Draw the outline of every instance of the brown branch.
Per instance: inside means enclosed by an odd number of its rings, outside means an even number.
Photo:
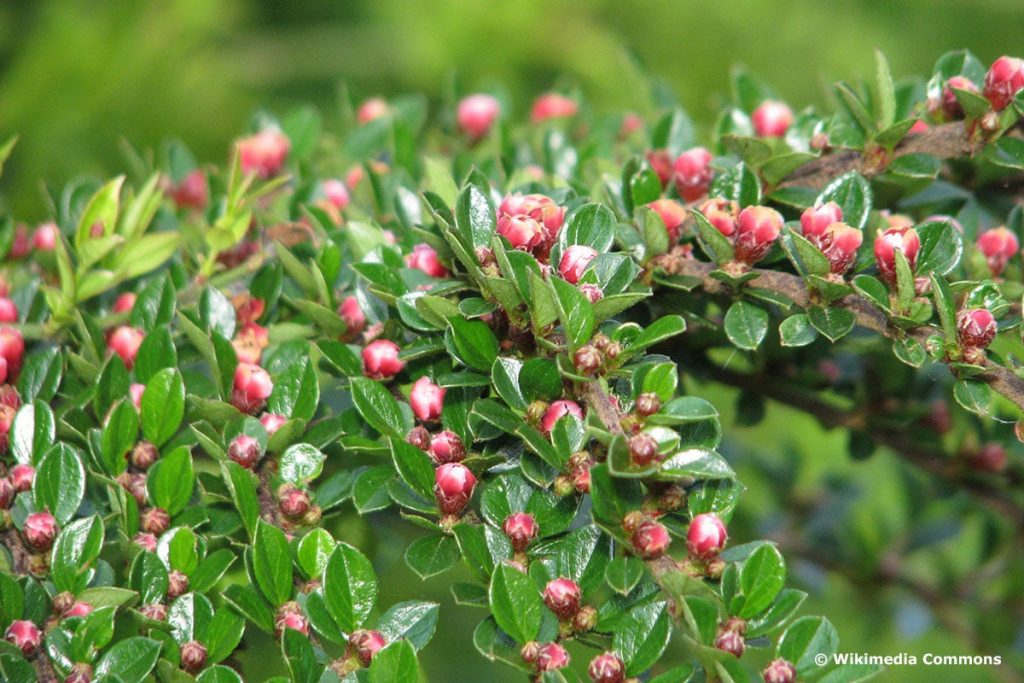
[[[904,331],[891,325],[885,313],[860,296],[852,294],[833,304],[847,309],[855,314],[855,321],[858,326],[877,332],[886,337],[896,339],[906,336],[925,344],[933,336],[941,333],[939,329],[930,325],[923,325]],[[785,295],[800,308],[806,309],[816,304],[802,279],[796,275],[764,269],[753,269],[758,276],[750,281],[750,285]],[[1024,411],[1024,380],[1012,371],[986,359],[982,365],[985,371],[977,377]],[[673,264],[673,274],[695,277],[702,279],[704,289],[710,293],[732,295],[732,289],[709,274],[718,268],[715,264],[693,260],[685,260]]]
[[[620,422],[621,417],[618,410],[607,393],[601,387],[599,381],[593,381],[582,384],[579,394],[591,409],[593,409],[601,420],[612,434],[624,434]]]

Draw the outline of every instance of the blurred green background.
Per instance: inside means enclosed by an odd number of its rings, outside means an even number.
[[[322,107],[328,122],[337,121],[342,83],[358,98],[421,91],[438,104],[454,81],[460,90],[493,89],[506,93],[522,116],[535,93],[555,85],[578,86],[595,108],[607,109],[635,107],[636,77],[627,50],[672,86],[700,125],[708,125],[727,95],[729,65],[741,61],[772,83],[793,105],[827,104],[831,81],[871,76],[874,46],[888,54],[895,75],[926,74],[942,51],[968,46],[987,63],[1002,53],[1020,54],[1024,12],[1020,0],[764,0],[502,1],[418,0],[4,0],[0,5],[0,138],[18,132],[22,137],[0,180],[0,192],[19,217],[32,222],[44,218],[40,180],[60,184],[82,173],[111,174],[125,170],[121,138],[140,148],[155,148],[168,137],[184,139],[202,161],[223,161],[230,143],[259,106],[279,113],[300,101]],[[771,492],[772,468],[803,455],[799,481],[784,494],[803,501],[821,499],[839,471],[851,476],[833,519],[852,536],[864,535],[879,512],[899,518],[916,505],[905,497],[902,466],[885,454],[864,464],[849,462],[842,434],[825,434],[803,416],[773,408],[760,428],[732,429],[729,412],[723,416],[730,438],[724,449],[750,488],[732,532],[737,543],[779,530],[787,501]],[[829,614],[841,632],[844,651],[968,653],[975,650],[905,590],[862,586],[793,559],[792,575],[812,596],[804,611]],[[521,680],[512,670],[488,664],[472,650],[471,633],[482,612],[454,606],[447,593],[448,577],[421,584],[401,563],[401,552],[416,530],[382,520],[352,518],[341,519],[334,531],[375,552],[386,590],[382,603],[421,595],[442,601],[442,631],[424,655],[430,681]],[[892,681],[1006,680],[994,672],[974,669],[929,670],[923,667],[889,672]],[[970,528],[949,541],[954,557],[960,544],[977,542]],[[736,395],[720,390],[707,396],[722,408],[733,404]]]

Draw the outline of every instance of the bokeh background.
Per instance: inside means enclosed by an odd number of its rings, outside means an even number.
[[[111,174],[125,170],[122,139],[141,149],[155,148],[168,137],[184,139],[201,161],[223,161],[230,142],[260,106],[278,113],[306,101],[320,107],[328,127],[339,120],[343,97],[424,92],[438,109],[453,88],[499,90],[521,115],[534,94],[553,85],[577,86],[596,109],[634,107],[637,62],[664,79],[699,123],[706,127],[727,95],[729,66],[744,62],[795,105],[828,105],[830,82],[871,75],[875,46],[887,53],[895,75],[926,74],[942,51],[968,46],[987,63],[1001,54],[1023,52],[1024,7],[1019,0],[592,0],[488,0],[3,0],[0,4],[0,138],[17,131],[22,137],[0,180],[0,192],[18,217],[31,222],[45,218],[40,181],[60,184],[81,174]],[[723,449],[749,487],[733,530],[737,542],[781,532],[796,508],[826,504],[833,534],[869,548],[882,534],[879,518],[896,523],[921,509],[907,470],[885,452],[865,462],[850,462],[843,433],[826,433],[804,416],[773,406],[759,428],[735,423],[735,393],[711,388],[706,395],[722,408],[729,438]],[[844,650],[884,654],[977,652],[985,634],[966,634],[957,627],[956,607],[930,605],[906,586],[890,585],[793,557],[790,570],[799,586],[812,593],[804,612],[829,614],[840,630]],[[455,606],[446,592],[448,577],[421,584],[400,561],[410,528],[346,516],[334,531],[377,554],[388,601],[418,596],[442,601],[442,631],[423,656],[430,681],[520,681],[514,672],[485,662],[471,647],[472,630],[483,613]],[[1008,677],[992,670],[947,669],[940,673],[923,668],[890,671],[887,681],[999,681]],[[954,563],[965,547],[984,542],[969,520],[955,527],[956,505],[938,515],[948,539],[940,549]],[[1024,631],[997,634],[1024,650]],[[816,550],[828,557],[840,557],[828,540]],[[992,628],[1006,630],[1005,622],[994,619]]]

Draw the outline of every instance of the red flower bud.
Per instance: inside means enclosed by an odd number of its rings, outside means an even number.
[[[47,222],[38,226],[34,232],[32,238],[32,245],[34,249],[41,251],[53,251],[56,247],[56,243],[60,233],[59,229],[55,223],[51,222]]]
[[[541,245],[545,239],[545,233],[541,224],[528,216],[522,215],[504,215],[499,218],[497,226],[497,232],[508,240],[512,248],[524,251],[530,251]]]
[[[311,502],[309,494],[304,490],[295,487],[287,483],[279,493],[279,508],[283,516],[292,520],[296,520],[304,516],[310,508]]]
[[[125,292],[118,296],[115,301],[112,309],[113,313],[128,313],[133,309],[137,296],[131,292]]]
[[[469,469],[458,463],[444,463],[435,472],[435,497],[442,512],[447,515],[458,515],[465,508],[472,496],[477,479]]]
[[[579,348],[573,355],[573,361],[575,369],[582,375],[594,375],[599,371],[603,364],[604,358],[601,352],[593,345],[588,344]]]
[[[190,209],[201,210],[206,207],[209,197],[206,176],[202,170],[197,169],[188,173],[173,189],[171,197],[178,209]]]
[[[271,436],[279,430],[283,425],[287,423],[287,419],[284,415],[269,413],[265,413],[260,417],[260,421],[268,435]]]
[[[625,679],[625,665],[621,658],[616,654],[612,652],[606,652],[593,658],[588,667],[588,675],[593,683],[622,683]]]
[[[558,643],[548,643],[540,645],[535,662],[535,667],[538,672],[554,671],[566,667],[570,662],[570,656],[563,646]]]
[[[359,629],[353,632],[349,637],[349,644],[350,648],[357,657],[364,667],[369,666],[376,655],[387,643],[380,631]]]
[[[718,516],[712,513],[704,513],[696,516],[692,519],[687,532],[687,546],[690,553],[694,558],[705,560],[710,559],[718,555],[725,546],[728,537],[725,526]]]
[[[673,166],[675,183],[678,194],[687,202],[693,202],[705,195],[713,177],[713,171],[710,166],[713,156],[708,150],[702,147],[695,147],[684,152],[677,157]]]
[[[310,631],[308,619],[300,613],[288,612],[278,617],[275,623],[275,633],[278,638],[282,637],[285,629],[290,629],[298,631],[304,636],[308,636]]]
[[[784,103],[767,99],[759,105],[750,116],[757,136],[764,137],[781,137],[785,135],[793,121],[793,114],[791,109]]]
[[[477,140],[487,135],[500,113],[500,104],[495,97],[485,94],[475,94],[466,97],[459,102],[456,118],[458,127],[465,135],[473,140]]]
[[[656,559],[664,555],[671,542],[671,538],[666,527],[657,522],[647,520],[638,525],[632,535],[631,540],[635,554],[644,559]]]
[[[510,514],[505,520],[502,527],[503,531],[510,541],[514,552],[518,553],[523,552],[538,535],[539,529],[535,517],[531,514],[523,512]]]
[[[464,459],[466,451],[465,447],[460,437],[452,431],[444,430],[433,436],[431,439],[429,447],[429,454],[436,464],[440,465],[459,462]]]
[[[357,122],[362,125],[383,117],[389,113],[390,109],[389,105],[383,98],[377,97],[372,97],[362,102],[357,111]]]
[[[23,654],[27,657],[31,656],[40,646],[42,638],[42,634],[40,630],[33,622],[26,620],[15,620],[10,624],[5,633],[5,640],[21,650]]]
[[[159,452],[156,447],[152,443],[143,440],[138,442],[133,449],[130,455],[130,462],[134,467],[144,470],[148,469],[159,458]]]
[[[22,531],[28,544],[34,549],[41,552],[48,551],[52,546],[58,532],[56,520],[49,512],[44,511],[31,514],[26,517]]]
[[[662,220],[665,225],[670,242],[674,244],[679,241],[681,227],[686,218],[687,212],[685,207],[676,200],[662,198],[649,203],[648,207],[656,212]]]
[[[139,547],[146,551],[155,553],[157,549],[157,538],[154,534],[145,532],[140,532],[133,537],[133,542]]]
[[[720,632],[716,638],[714,645],[718,649],[731,654],[738,658],[741,657],[745,649],[745,643],[743,635],[734,630],[727,629]]]
[[[557,578],[547,583],[543,593],[544,602],[553,613],[562,621],[570,619],[579,611],[582,594],[579,585],[575,582],[566,578]]]
[[[993,276],[1001,275],[1009,260],[1019,251],[1020,247],[1018,237],[1010,230],[1002,226],[982,232],[977,239],[976,246],[984,256],[987,264]]]
[[[364,373],[367,377],[378,380],[389,379],[397,374],[403,369],[405,364],[398,357],[400,349],[396,344],[388,340],[378,339],[364,347],[362,354]]]
[[[63,683],[90,683],[93,679],[93,666],[87,663],[80,662],[72,665],[70,674],[64,679]]]
[[[645,393],[641,394],[637,397],[635,409],[638,414],[644,417],[650,416],[660,411],[661,406],[661,402],[657,395],[653,393]]]
[[[411,390],[409,401],[413,411],[417,418],[423,421],[436,421],[441,417],[446,389],[432,383],[428,376],[423,376],[414,383]]]
[[[260,458],[260,446],[258,440],[246,434],[240,434],[233,438],[228,447],[228,455],[230,459],[247,469],[252,469],[256,465]]]
[[[193,640],[185,643],[181,646],[180,655],[181,668],[185,671],[193,675],[197,673],[205,666],[207,657],[207,651],[204,645],[198,641]]]
[[[821,241],[830,225],[843,221],[842,211],[838,204],[830,201],[821,205],[807,208],[801,215],[800,220],[803,236],[816,246],[821,247]]]
[[[674,171],[672,158],[666,150],[650,150],[645,153],[646,158],[653,171],[658,175],[662,188],[666,187],[668,183],[672,178]]]
[[[789,662],[784,659],[780,658],[772,661],[768,665],[761,673],[765,683],[794,683],[797,679],[797,673],[795,667]]]
[[[140,346],[145,336],[142,330],[126,326],[121,326],[114,329],[110,334],[107,340],[108,349],[120,356],[125,365],[130,370],[133,366]]]
[[[24,342],[21,332],[17,329],[8,327],[0,327],[0,358],[6,361],[8,376],[8,380],[12,382],[17,379],[21,367],[25,349]]]
[[[17,494],[13,486],[7,478],[0,478],[0,511],[9,510],[11,507]]]
[[[168,530],[170,523],[170,518],[169,514],[165,509],[157,507],[151,507],[144,510],[140,515],[140,528],[147,533],[151,533],[158,537]]]
[[[146,618],[153,621],[163,622],[166,621],[167,609],[165,605],[158,603],[145,604],[139,608],[140,613]]]
[[[591,247],[583,245],[571,245],[563,253],[559,265],[559,272],[565,280],[573,284],[577,283],[589,265],[598,254],[596,250]]]
[[[188,592],[190,583],[187,575],[180,571],[176,570],[171,570],[168,575],[168,581],[167,600],[172,601]]]
[[[415,427],[407,434],[406,441],[410,444],[423,451],[429,451],[431,440],[431,436],[428,430],[422,426]]]
[[[592,305],[603,298],[603,292],[598,285],[591,283],[579,285],[579,289]]]
[[[735,258],[739,262],[752,265],[763,258],[779,236],[784,223],[783,217],[776,211],[767,207],[755,206],[745,208],[740,212],[737,222],[737,229],[734,239]]]
[[[658,442],[654,437],[647,433],[641,432],[630,437],[628,444],[631,461],[641,468],[649,465],[657,459],[658,455]]]
[[[89,615],[94,609],[89,603],[82,601],[75,601],[68,609],[63,612],[62,617],[63,618],[84,617]]]
[[[546,93],[536,99],[531,110],[531,121],[536,124],[549,119],[575,116],[578,110],[578,106],[574,100],[558,93]]]
[[[433,247],[424,243],[415,245],[412,252],[405,256],[406,265],[410,268],[420,270],[430,276],[436,278],[442,278],[448,276],[449,272],[440,261],[436,252]]]
[[[273,383],[268,373],[262,368],[255,364],[240,362],[236,368],[233,385],[232,405],[243,413],[253,414],[259,411],[265,404],[267,399],[273,391]]]
[[[970,459],[970,463],[973,468],[979,471],[995,473],[1001,472],[1005,469],[1007,458],[1006,450],[1000,443],[990,442],[982,446]]]
[[[641,117],[635,113],[629,112],[624,116],[620,126],[619,135],[620,139],[624,139],[628,137],[633,133],[643,128],[643,121]]]
[[[253,364],[258,364],[261,359],[263,350],[269,345],[269,334],[267,329],[254,322],[249,322],[242,325],[238,330],[232,344],[239,362]]]
[[[554,427],[558,420],[568,415],[571,415],[579,419],[583,420],[583,412],[579,405],[573,401],[569,400],[560,400],[552,403],[543,414],[540,423],[540,429],[545,435],[549,434]]]
[[[18,464],[11,468],[8,477],[16,492],[21,492],[30,491],[33,485],[36,473],[35,468],[30,465],[24,464]]]
[[[818,245],[830,262],[830,271],[834,274],[841,275],[847,272],[856,260],[857,252],[863,241],[863,231],[840,222],[830,224]]]
[[[1024,88],[1024,60],[1003,56],[994,61],[985,77],[983,94],[989,101],[995,111],[1002,111],[1008,106],[1018,91]]]
[[[338,307],[338,314],[342,319],[346,326],[348,335],[354,335],[359,333],[366,327],[367,321],[365,314],[355,296],[347,296]]]
[[[132,383],[129,388],[129,397],[136,410],[137,411],[141,411],[141,402],[145,389],[145,385],[138,383]]]
[[[998,330],[997,323],[993,314],[986,309],[979,308],[961,310],[957,317],[957,326],[959,341],[963,347],[986,348],[993,340]]]
[[[16,226],[11,246],[8,255],[12,259],[21,259],[27,257],[32,248],[31,240],[27,228],[23,223]]]
[[[735,234],[737,227],[737,221],[740,209],[736,202],[720,198],[706,200],[701,206],[700,212],[721,234],[730,238]]]
[[[0,296],[0,323],[14,323],[18,321],[19,317],[19,313],[16,304],[8,296]]]
[[[972,81],[965,77],[961,76],[953,76],[944,85],[941,96],[941,108],[947,119],[956,120],[964,118],[964,111],[962,106],[956,96],[954,89],[968,91],[974,93],[978,93],[979,89]]]
[[[291,147],[290,139],[276,128],[267,128],[254,135],[238,140],[237,145],[242,172],[246,174],[253,173],[263,179],[269,178],[277,174],[283,166]]]
[[[891,285],[895,285],[896,277],[895,252],[900,250],[906,258],[912,271],[916,263],[917,254],[920,247],[920,240],[916,230],[910,227],[892,227],[877,233],[874,245],[875,259],[882,278]]]
[[[339,210],[343,210],[350,204],[350,195],[344,182],[338,179],[327,179],[321,182],[321,190],[328,203],[333,207]]]
[[[117,481],[125,490],[133,496],[139,506],[144,506],[148,501],[148,493],[146,476],[142,474],[125,472],[118,476]]]

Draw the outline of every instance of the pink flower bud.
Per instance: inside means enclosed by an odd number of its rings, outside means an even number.
[[[24,258],[31,252],[32,246],[32,242],[27,227],[23,224],[19,224],[15,229],[13,240],[8,254],[9,258],[17,260]]]
[[[199,672],[205,666],[207,657],[207,651],[204,645],[198,641],[194,640],[185,643],[181,646],[180,655],[180,665],[183,670],[193,675]]]
[[[720,198],[706,200],[701,206],[700,213],[723,235],[731,238],[737,230],[736,224],[740,209],[736,202]]]
[[[142,470],[146,470],[155,463],[159,456],[159,452],[154,444],[144,440],[137,443],[130,454],[129,459],[132,466]]]
[[[458,463],[447,463],[442,465],[435,471],[435,497],[442,512],[447,515],[458,515],[465,508],[472,496],[476,482],[476,478],[469,469]]]
[[[132,383],[129,388],[129,398],[137,411],[141,411],[141,401],[145,391],[145,385],[138,383]]]
[[[957,326],[959,341],[964,347],[984,348],[991,344],[998,330],[997,322],[991,312],[983,308],[961,310],[957,317]]]
[[[548,582],[543,592],[543,599],[548,608],[562,621],[570,619],[579,611],[582,596],[580,586],[575,582],[566,578],[557,578]]]
[[[411,268],[420,270],[430,276],[436,278],[442,278],[448,276],[449,272],[440,261],[436,251],[430,246],[426,244],[418,244],[413,247],[413,251],[409,254],[405,256],[406,265]]]
[[[19,318],[19,313],[16,304],[8,296],[2,296],[0,299],[0,323],[16,323]]]
[[[793,114],[791,109],[784,103],[767,99],[759,105],[750,116],[757,136],[764,137],[781,137],[785,135],[793,121]]]
[[[9,510],[13,503],[17,493],[11,483],[7,478],[0,478],[0,511]]]
[[[346,325],[348,334],[353,335],[358,333],[365,329],[367,321],[365,314],[359,304],[358,299],[354,296],[347,296],[341,303],[338,308],[338,314]]]
[[[632,535],[631,540],[635,554],[644,559],[656,559],[664,555],[671,542],[671,538],[666,528],[658,522],[647,520],[638,525]]]
[[[59,229],[55,223],[51,222],[47,222],[38,226],[34,232],[32,238],[32,244],[34,249],[41,251],[53,251],[56,247],[56,243],[59,237]]]
[[[606,652],[593,658],[588,667],[588,675],[593,683],[622,683],[625,679],[625,665],[621,658],[612,652]]]
[[[84,617],[89,615],[94,609],[89,603],[82,601],[75,601],[68,609],[63,612],[62,617],[63,618]]]
[[[58,532],[56,520],[49,512],[44,511],[31,514],[26,517],[22,531],[28,544],[34,549],[40,552],[48,551],[52,546]]]
[[[140,613],[147,619],[154,621],[162,622],[166,621],[167,609],[165,605],[158,603],[145,604],[139,608]]]
[[[541,430],[545,435],[549,434],[554,427],[558,420],[567,415],[572,415],[579,419],[583,420],[583,412],[579,405],[573,401],[569,400],[559,400],[552,403],[544,413],[540,421],[540,426]]]
[[[654,172],[658,175],[662,188],[665,188],[673,176],[674,171],[672,158],[666,150],[651,150],[645,153],[645,157]]]
[[[1007,456],[1006,450],[1001,444],[994,442],[990,442],[985,444],[975,453],[970,456],[970,465],[976,470],[984,472],[997,473],[1001,472],[1006,468]]]
[[[171,197],[178,209],[188,209],[201,210],[205,208],[208,202],[209,198],[206,176],[202,170],[197,169],[188,173],[172,191]]]
[[[658,441],[651,435],[645,432],[641,432],[630,437],[628,443],[629,452],[632,462],[641,467],[645,467],[654,462],[658,456]]]
[[[713,171],[710,166],[713,156],[708,150],[702,147],[695,147],[684,152],[677,157],[673,165],[675,183],[678,194],[687,202],[696,201],[705,195],[713,177]]]
[[[670,242],[674,245],[679,239],[682,225],[686,218],[687,214],[686,208],[681,204],[675,200],[662,198],[649,203],[648,207],[656,212],[662,220],[665,225]]]
[[[413,384],[410,394],[409,401],[413,411],[417,418],[423,421],[435,421],[439,419],[443,408],[446,389],[432,383],[429,377],[423,376]]]
[[[457,124],[460,130],[471,139],[476,140],[482,138],[487,135],[500,113],[500,104],[495,97],[485,94],[473,94],[461,100],[457,109]]]
[[[279,509],[284,516],[292,520],[296,520],[304,516],[310,508],[311,502],[309,494],[305,491],[290,485],[286,485],[280,493]]]
[[[983,231],[978,237],[976,245],[979,250],[984,256],[987,264],[993,276],[999,276],[1005,268],[1008,262],[1018,251],[1020,247],[1018,237],[1010,230],[1003,226]]]
[[[620,126],[619,133],[620,139],[624,139],[643,128],[643,120],[640,116],[633,112],[627,112],[624,116]]]
[[[638,414],[645,417],[652,415],[660,411],[661,407],[661,402],[657,395],[653,393],[644,392],[637,397],[635,409]]]
[[[237,144],[242,172],[246,174],[253,173],[264,179],[275,176],[282,168],[290,150],[291,144],[289,139],[279,129],[271,127],[265,129],[254,135],[238,140]]]
[[[463,442],[458,435],[448,430],[444,430],[435,435],[431,439],[429,449],[429,454],[435,463],[440,464],[459,462],[464,459],[466,452]]]
[[[416,426],[407,434],[406,441],[410,444],[423,451],[429,451],[431,440],[431,436],[428,430],[422,426]]]
[[[30,491],[33,485],[36,473],[35,469],[31,465],[25,464],[18,464],[11,468],[8,477],[12,486],[16,492],[21,492]]]
[[[15,620],[10,624],[5,633],[5,640],[21,650],[26,657],[33,655],[40,646],[42,639],[42,634],[40,630],[33,622],[26,620]]]
[[[70,674],[64,679],[63,683],[91,683],[93,679],[93,668],[91,664],[79,662],[72,665]]]
[[[750,266],[762,259],[777,239],[784,224],[784,219],[778,212],[771,208],[760,206],[752,206],[744,209],[740,212],[737,222],[737,231],[734,237],[735,260]]]
[[[784,659],[780,658],[772,661],[768,665],[761,673],[765,683],[794,683],[797,679],[797,673],[795,667],[789,662]]]
[[[915,229],[908,227],[895,227],[878,232],[874,245],[874,250],[876,261],[881,277],[891,285],[896,285],[896,269],[895,252],[900,250],[906,258],[912,271],[916,263],[916,258],[920,245],[920,239]]]
[[[383,117],[389,113],[390,109],[388,103],[383,98],[377,97],[373,97],[362,102],[357,111],[357,120],[360,126]]]
[[[972,81],[962,76],[953,76],[944,85],[941,96],[941,107],[945,117],[952,120],[956,120],[964,118],[964,111],[962,106],[956,96],[954,89],[978,93],[979,89]]]
[[[22,363],[25,349],[24,342],[21,332],[18,329],[9,327],[0,327],[0,357],[6,361],[8,373],[8,381],[12,382],[17,379]]]
[[[273,436],[283,425],[287,423],[287,418],[284,416],[279,414],[265,413],[260,417],[260,421],[269,436]]]
[[[389,379],[399,373],[404,367],[404,362],[399,359],[399,347],[394,343],[388,340],[378,339],[364,347],[362,354],[364,373],[367,377],[378,380]]]
[[[282,637],[285,629],[290,629],[295,630],[307,637],[310,631],[308,619],[300,613],[290,612],[280,616],[275,623],[275,632],[278,638]]]
[[[570,657],[567,651],[561,644],[552,642],[541,645],[538,650],[535,667],[538,672],[554,671],[568,666],[570,662]]]
[[[559,272],[565,280],[573,284],[577,283],[589,265],[598,254],[596,250],[591,247],[583,245],[571,245],[563,253],[559,265]]]
[[[928,124],[924,121],[919,119],[912,125],[907,134],[920,134],[926,132],[929,128]]]
[[[115,313],[125,313],[129,312],[133,309],[137,296],[131,292],[126,292],[119,295],[115,301],[112,310]]]
[[[261,409],[272,392],[274,386],[269,374],[262,368],[255,364],[240,362],[236,368],[233,384],[233,390],[231,403],[240,411],[247,414],[254,414]]]
[[[177,570],[173,570],[168,573],[168,581],[167,600],[171,601],[183,595],[189,591],[190,583],[187,575]]]
[[[239,434],[229,444],[227,453],[230,459],[247,469],[252,469],[258,462],[261,454],[259,443],[256,439],[246,434]]]
[[[598,285],[592,283],[580,284],[579,289],[592,305],[603,298],[603,292]]]
[[[140,527],[144,532],[153,534],[158,537],[162,535],[170,527],[170,518],[169,514],[165,509],[157,507],[151,507],[144,510],[140,515]]]
[[[525,215],[504,215],[499,218],[497,226],[497,232],[508,240],[512,248],[524,251],[530,251],[541,245],[545,239],[545,233],[542,226],[535,220]]]
[[[1018,91],[1024,88],[1024,60],[1006,56],[1002,56],[993,63],[986,75],[984,83],[984,95],[989,101],[995,111],[1002,111],[1009,105]]]
[[[502,527],[503,531],[510,541],[514,552],[518,553],[523,552],[538,535],[539,529],[535,517],[531,514],[523,512],[510,514],[505,520]]]
[[[575,116],[578,111],[578,105],[574,100],[558,93],[546,93],[536,99],[531,110],[531,121],[536,124],[554,118],[568,117]]]
[[[573,355],[573,365],[578,373],[585,376],[589,376],[597,374],[604,362],[604,356],[595,346],[588,344],[579,348]]]
[[[108,349],[120,357],[128,369],[132,369],[145,334],[142,330],[128,326],[119,326],[112,331],[107,340]]]
[[[349,643],[350,649],[358,658],[364,667],[369,666],[376,655],[387,643],[380,631],[359,629],[353,632],[349,637]]]
[[[269,346],[269,334],[268,329],[254,322],[247,322],[239,328],[232,342],[238,360],[242,363],[259,364],[263,350]]]
[[[344,182],[338,179],[326,179],[321,184],[321,189],[325,198],[330,205],[339,210],[343,210],[350,204],[350,194]]]
[[[824,236],[828,227],[834,223],[842,222],[843,218],[842,211],[838,204],[830,201],[824,204],[807,208],[801,215],[800,220],[803,236],[816,246],[821,247],[821,240]]]
[[[863,234],[861,230],[842,223],[837,222],[830,225],[825,234],[819,241],[820,248],[829,261],[832,274],[842,275],[847,272],[856,260],[857,252],[863,241]]]
[[[152,533],[140,532],[133,538],[133,542],[139,547],[146,551],[155,553],[157,549],[158,538]]]
[[[687,546],[690,553],[694,558],[705,560],[710,559],[718,555],[725,546],[728,537],[725,526],[718,516],[712,513],[704,513],[696,516],[692,519],[687,532]]]
[[[738,658],[741,657],[745,649],[745,642],[742,634],[734,630],[727,629],[719,633],[714,643],[715,647],[718,649],[731,654]]]

